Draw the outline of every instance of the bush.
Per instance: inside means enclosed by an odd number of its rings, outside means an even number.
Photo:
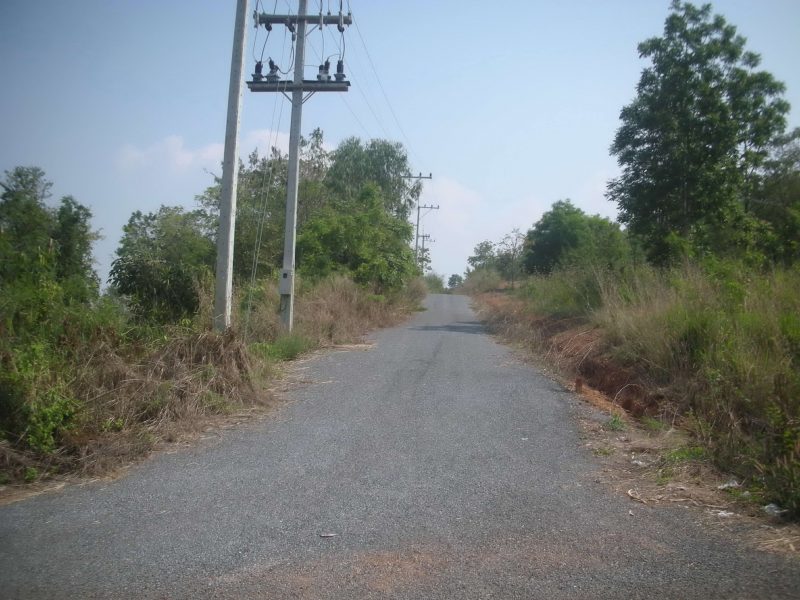
[[[498,272],[492,269],[482,268],[476,269],[468,273],[462,287],[463,291],[468,294],[492,291],[499,289],[502,283],[502,279]]]
[[[439,275],[435,273],[429,273],[424,276],[424,281],[427,288],[428,292],[437,294],[446,293],[443,276]]]
[[[568,267],[555,270],[550,275],[533,275],[520,289],[518,294],[526,299],[536,314],[560,317],[574,317],[587,316],[601,304],[600,289],[604,274],[589,267]]]

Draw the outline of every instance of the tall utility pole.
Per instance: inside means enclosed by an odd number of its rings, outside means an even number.
[[[297,218],[297,200],[299,177],[299,148],[301,133],[302,104],[314,93],[320,91],[346,91],[351,84],[344,79],[343,63],[340,59],[333,80],[328,71],[328,64],[320,65],[320,72],[316,80],[303,80],[306,24],[311,22],[320,26],[336,24],[343,33],[345,25],[352,24],[352,17],[341,12],[337,15],[307,15],[307,0],[299,0],[298,15],[256,14],[256,25],[263,25],[269,29],[275,24],[283,24],[296,34],[294,78],[292,82],[280,80],[270,60],[270,73],[265,77],[261,75],[263,66],[257,62],[253,81],[248,82],[248,88],[255,92],[272,92],[291,93],[292,108],[289,149],[284,253],[283,258],[283,267],[279,284],[281,321],[287,330],[291,332],[293,325],[296,226]],[[303,92],[310,92],[305,98]]]
[[[213,319],[215,331],[224,331],[231,326],[232,271],[238,171],[238,132],[242,99],[242,75],[244,67],[244,51],[246,36],[245,30],[248,0],[238,0],[236,14],[230,77],[226,129],[224,148],[222,185],[220,203],[220,216],[217,239],[217,251],[215,297]]]

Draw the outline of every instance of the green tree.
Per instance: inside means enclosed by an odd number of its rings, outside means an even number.
[[[696,6],[674,0],[662,35],[639,43],[639,55],[652,63],[642,73],[633,102],[621,109],[621,125],[610,148],[622,168],[622,175],[609,183],[607,197],[618,204],[621,222],[626,223],[630,232],[641,237],[650,259],[663,264],[687,249],[697,252],[720,252],[733,245],[746,246],[752,239],[752,224],[745,211],[764,167],[772,140],[784,130],[789,104],[781,97],[785,87],[766,72],[757,70],[760,56],[745,50],[745,39],[721,16],[712,14],[710,5]]]
[[[549,211],[545,212],[540,219],[526,235],[524,255],[524,262],[525,270],[529,273],[549,273],[563,258],[570,251],[587,242],[591,234],[585,213],[580,209],[576,207],[568,199],[555,202]]]
[[[773,261],[788,265],[800,261],[800,127],[789,134],[776,139],[771,156],[766,165],[765,174],[751,204],[752,213],[764,223],[766,230],[762,238],[763,246],[766,253]]]
[[[411,173],[406,152],[401,144],[375,138],[365,143],[354,137],[343,141],[333,153],[331,164],[326,176],[326,183],[330,190],[342,197],[357,195],[366,183],[371,182],[379,187],[387,211],[393,215],[406,220],[418,200],[421,190],[421,183],[407,178]]]
[[[45,205],[52,184],[39,167],[17,167],[5,173],[5,181],[0,183],[3,190],[0,200],[0,280],[9,283],[20,280],[35,281],[51,280],[65,286],[68,300],[86,300],[96,295],[98,288],[97,277],[92,266],[92,244],[99,237],[91,228],[91,211],[70,196],[63,197],[58,208],[53,209]]]
[[[301,273],[310,278],[322,278],[334,273],[348,273],[359,283],[372,286],[381,291],[398,290],[415,272],[413,254],[409,246],[412,234],[412,227],[408,222],[387,212],[379,188],[368,183],[356,197],[338,201],[336,206],[329,207],[311,219],[298,237],[298,263]]]
[[[548,273],[560,266],[588,266],[596,268],[621,268],[633,257],[633,250],[624,232],[621,231],[619,225],[597,215],[587,215],[568,200],[555,202],[527,234],[523,256],[526,271],[530,273]]]
[[[494,268],[496,257],[495,244],[489,240],[485,240],[476,245],[471,256],[467,260],[470,267],[474,270],[487,269]]]
[[[162,206],[157,213],[144,214],[140,211],[135,211],[123,229],[124,233],[111,268],[109,281],[116,292],[129,298],[133,311],[137,316],[159,322],[172,322],[196,312],[199,302],[197,287],[198,279],[211,271],[215,252],[214,245],[204,233],[204,215],[198,211],[186,212],[183,208]]]
[[[237,186],[237,212],[234,237],[233,266],[234,277],[238,280],[249,279],[254,269],[262,276],[267,276],[280,267],[282,257],[286,194],[287,157],[276,148],[272,147],[270,157],[261,157],[256,149],[249,155],[246,163],[240,162]],[[201,219],[197,224],[202,226],[202,230],[211,240],[215,240],[218,226],[221,179],[215,176],[215,183],[195,199],[201,206]]]
[[[55,225],[55,220],[51,212],[45,205],[52,183],[45,179],[44,171],[36,167],[16,167],[11,171],[5,171],[5,180],[2,184],[2,193],[0,204],[0,279],[5,285],[21,279],[37,280],[43,277],[54,278],[55,247],[52,235]]]
[[[464,280],[462,276],[458,274],[452,274],[448,280],[448,288],[453,289],[457,288],[463,284]]]
[[[503,277],[510,281],[512,290],[522,270],[523,264],[522,260],[525,240],[525,236],[521,233],[519,229],[515,228],[501,240],[497,247],[496,264],[498,270]]]

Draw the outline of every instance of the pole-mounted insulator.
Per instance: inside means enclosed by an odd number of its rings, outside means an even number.
[[[338,32],[343,33],[345,29],[344,28],[344,16],[342,12],[340,10],[339,15],[339,21],[337,26]]]
[[[263,75],[262,73],[263,69],[263,65],[262,61],[257,61],[255,65],[255,72],[253,75],[253,80],[255,81],[259,81],[263,80]]]
[[[328,82],[331,78],[329,73],[330,65],[330,61],[326,60],[324,64],[319,64],[319,71],[317,77],[318,81],[324,82]]]
[[[270,57],[268,63],[270,70],[266,78],[268,82],[277,82],[280,78],[277,65],[274,62]]]
[[[335,76],[336,81],[343,81],[345,78],[344,67],[343,60],[339,59],[337,65]]]

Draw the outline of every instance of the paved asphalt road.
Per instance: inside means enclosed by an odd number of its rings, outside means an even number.
[[[486,336],[463,296],[429,296],[428,309],[405,325],[373,335],[371,348],[324,353],[298,366],[306,383],[295,386],[275,416],[222,433],[218,440],[146,461],[121,480],[76,486],[0,508],[0,598],[455,598],[797,598],[800,594],[800,563],[792,559],[753,551],[722,533],[703,530],[698,513],[681,507],[648,509],[595,482],[597,466],[579,440],[574,413],[583,409],[573,396],[513,357],[512,353]]]

